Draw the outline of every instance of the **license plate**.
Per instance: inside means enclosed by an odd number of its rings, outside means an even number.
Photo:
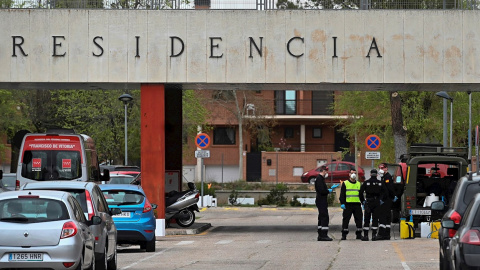
[[[410,214],[413,215],[431,215],[431,210],[423,210],[417,209],[419,210],[412,209],[414,210],[410,210]]]
[[[122,213],[115,215],[112,217],[121,218],[130,218],[131,216],[131,212],[122,212]]]
[[[43,253],[10,253],[9,256],[9,261],[43,261]]]

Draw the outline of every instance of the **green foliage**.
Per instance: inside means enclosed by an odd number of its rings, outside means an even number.
[[[283,195],[289,190],[287,185],[282,183],[278,184],[274,187],[274,188],[270,190],[270,194],[268,194],[266,198],[261,198],[263,199],[258,200],[258,205],[270,205],[285,206],[287,203],[287,198]]]
[[[231,205],[237,205],[238,191],[237,191],[234,189],[233,189],[230,194],[228,200]]]
[[[207,123],[207,119],[210,115],[210,113],[203,104],[206,102],[201,95],[197,92],[193,90],[183,90],[182,93],[182,133],[183,139],[183,154],[189,153],[191,152],[186,151],[188,148],[188,141],[191,140],[192,142],[198,132],[198,126],[201,126],[203,132],[210,130],[210,128]]]
[[[290,205],[293,207],[306,207],[306,204],[305,203],[303,204],[298,201],[299,196],[297,195],[295,195],[290,202]]]

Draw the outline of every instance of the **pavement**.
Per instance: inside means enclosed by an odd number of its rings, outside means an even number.
[[[177,224],[173,221],[169,225],[165,230],[165,235],[192,235],[199,234],[205,231],[211,227],[211,223],[201,222],[196,222],[189,227],[182,227]],[[199,210],[201,211],[200,212],[207,210],[207,208],[203,208]]]

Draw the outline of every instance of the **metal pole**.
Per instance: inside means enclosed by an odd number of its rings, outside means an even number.
[[[447,145],[447,101],[444,97],[443,99],[443,146],[446,147],[447,147],[448,143]]]
[[[222,188],[223,186],[224,179],[223,176],[223,172],[224,166],[223,168],[224,158],[224,153],[222,153],[221,165],[222,169],[222,179],[221,177],[222,181]]]
[[[128,165],[128,144],[127,127],[127,104],[128,103],[124,102],[125,106],[125,125],[124,123],[125,129],[125,165]]]
[[[278,150],[276,153],[276,183],[278,186]]]
[[[451,104],[450,121],[450,147],[452,147],[452,142],[453,126],[453,99],[451,100]]]
[[[204,174],[203,170],[204,172],[203,163],[203,158],[201,158],[201,206],[203,209],[204,204],[203,202],[204,200],[203,201],[204,191]]]
[[[471,91],[467,91],[469,98],[469,120],[468,139],[468,162],[469,162],[468,166],[468,170],[470,173],[472,169],[472,165],[471,161],[472,157],[471,146],[471,141],[472,125],[471,118],[472,114],[471,107]]]

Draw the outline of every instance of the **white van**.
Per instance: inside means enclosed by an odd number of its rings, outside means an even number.
[[[92,138],[83,134],[75,134],[74,130],[66,129],[57,129],[53,130],[49,130],[45,133],[29,133],[24,136],[21,146],[19,159],[17,169],[17,189],[26,182],[41,181],[64,180],[83,181],[92,181],[97,182],[109,180],[109,171],[105,169],[103,175],[101,174],[94,142]]]

